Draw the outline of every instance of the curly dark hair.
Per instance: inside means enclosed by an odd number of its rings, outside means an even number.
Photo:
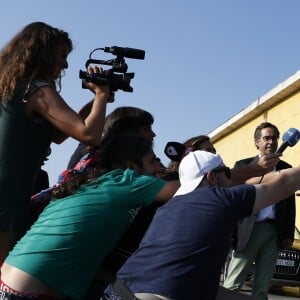
[[[96,164],[91,164],[85,172],[79,173],[75,172],[70,180],[62,183],[53,189],[52,194],[52,199],[65,197],[71,194],[82,185],[93,180],[106,173],[115,169],[124,169],[129,168],[132,163],[133,163],[143,170],[143,158],[152,148],[152,142],[140,135],[136,134],[127,134],[123,133],[109,137],[103,139],[99,148],[93,153],[98,157],[96,160]]]

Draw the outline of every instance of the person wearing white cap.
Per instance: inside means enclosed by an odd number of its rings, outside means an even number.
[[[209,171],[214,170],[218,167],[218,170],[222,171],[226,171],[229,179],[228,171],[230,172],[229,168],[224,165],[223,161],[219,155],[215,154],[205,151],[199,151],[192,152],[184,158],[184,163],[181,163],[179,169],[180,187],[177,191],[174,196],[186,194],[196,189],[204,177]]]
[[[190,153],[182,159],[179,169],[181,186],[174,197],[167,203],[157,210],[156,214],[138,249],[127,261],[117,274],[118,278],[133,291],[138,299],[145,299],[152,300],[156,299],[179,300],[244,299],[249,296],[236,293],[219,287],[219,282],[222,268],[229,250],[231,237],[237,221],[244,216],[248,216],[264,207],[279,201],[300,188],[300,167],[283,170],[278,173],[274,172],[266,175],[260,184],[246,184],[231,186],[230,173],[219,155],[199,150]],[[106,290],[107,299],[121,299],[113,289],[111,285]],[[223,291],[218,294],[219,290]]]

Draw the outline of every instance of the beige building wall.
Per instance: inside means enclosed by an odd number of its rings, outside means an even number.
[[[254,144],[254,140],[253,136],[256,126],[262,122],[267,121],[276,125],[280,131],[281,135],[289,128],[294,127],[300,130],[300,75],[298,71],[297,73],[262,97],[255,101],[247,108],[214,130],[209,135],[218,153],[222,155],[224,161],[228,166],[232,167],[236,161],[248,157],[257,155],[257,150]],[[293,147],[288,147],[283,154],[282,159],[294,166],[300,166],[300,142]],[[296,197],[297,215],[296,224],[300,230],[300,197]],[[279,145],[283,142],[280,136]]]

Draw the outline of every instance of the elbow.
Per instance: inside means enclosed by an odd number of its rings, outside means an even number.
[[[97,137],[93,136],[84,136],[83,138],[79,140],[81,142],[87,145],[92,146],[99,146],[100,144],[100,138],[98,135]]]

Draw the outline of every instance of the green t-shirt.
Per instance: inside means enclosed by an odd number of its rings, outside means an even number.
[[[123,170],[118,169],[101,176],[97,180],[83,186],[74,194],[64,198],[51,201],[25,236],[21,239],[10,253],[6,262],[28,273],[53,288],[73,299],[79,300],[83,299],[86,292],[94,277],[98,266],[124,233],[136,215],[139,208],[150,204],[155,196],[164,185],[165,181],[155,177],[141,175],[129,169]]]

